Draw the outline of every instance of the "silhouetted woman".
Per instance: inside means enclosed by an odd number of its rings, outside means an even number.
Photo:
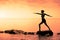
[[[35,13],[41,15],[41,19],[42,19],[41,23],[39,25],[39,31],[41,31],[41,24],[43,24],[43,23],[47,26],[49,30],[51,30],[47,24],[45,18],[44,19],[45,15],[51,17],[53,17],[49,15],[44,13],[44,10],[41,10],[41,13]]]

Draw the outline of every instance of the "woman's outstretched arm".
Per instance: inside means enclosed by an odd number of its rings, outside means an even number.
[[[53,17],[47,14],[44,14],[50,17]]]
[[[40,15],[42,14],[40,13],[34,13]]]

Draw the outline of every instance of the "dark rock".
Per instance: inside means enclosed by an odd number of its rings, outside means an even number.
[[[22,33],[25,35],[27,35],[27,32]]]
[[[57,33],[57,35],[60,35],[60,33]]]
[[[0,33],[4,33],[4,31],[0,31]]]
[[[17,34],[12,30],[6,30],[5,33],[13,34]]]
[[[34,32],[24,32],[25,35],[28,35],[26,34],[30,35],[34,35]]]
[[[37,34],[43,36],[52,36],[53,34],[53,32],[48,30],[46,31],[37,31],[36,35]]]
[[[34,32],[27,32],[29,33],[27,34],[34,35]]]
[[[6,30],[3,32],[11,34],[21,34],[22,33],[23,35],[24,31],[20,30]]]

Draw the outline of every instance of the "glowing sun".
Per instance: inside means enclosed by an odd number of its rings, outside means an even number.
[[[0,14],[0,18],[5,18],[6,16],[6,14]]]

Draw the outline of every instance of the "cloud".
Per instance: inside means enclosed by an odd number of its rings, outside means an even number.
[[[60,6],[60,0],[53,0],[53,2]]]
[[[46,3],[46,0],[26,0],[27,2],[32,3],[40,3],[41,4]]]

